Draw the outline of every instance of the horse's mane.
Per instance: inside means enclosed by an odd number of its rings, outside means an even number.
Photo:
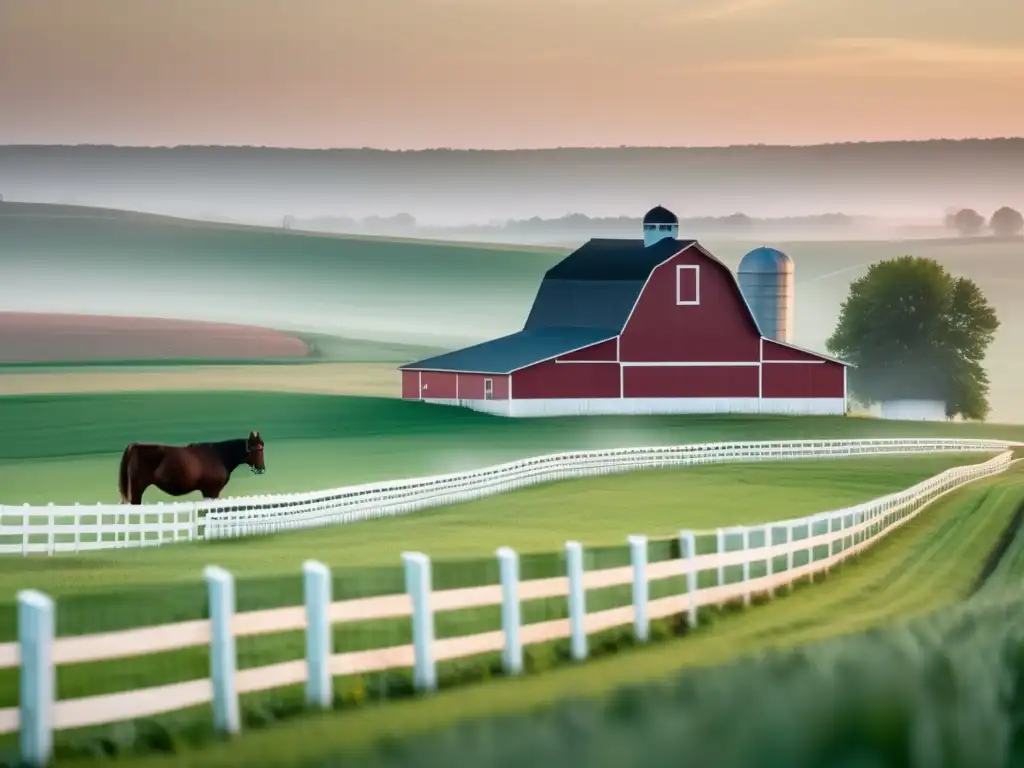
[[[244,462],[248,453],[248,440],[244,438],[213,442],[191,443],[188,447],[207,447],[213,451],[221,460],[225,465],[233,468]]]

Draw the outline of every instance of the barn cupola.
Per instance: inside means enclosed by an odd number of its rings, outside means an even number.
[[[659,205],[648,211],[643,219],[643,232],[645,248],[665,239],[677,239],[679,230],[679,224],[677,216],[667,209]]]

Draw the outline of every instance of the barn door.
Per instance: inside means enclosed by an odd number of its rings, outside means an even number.
[[[484,400],[493,400],[493,379],[489,378],[484,378]]]

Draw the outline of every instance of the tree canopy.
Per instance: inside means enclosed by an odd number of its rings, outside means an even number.
[[[1019,212],[1012,208],[1004,206],[996,211],[992,216],[989,223],[989,227],[995,235],[1002,237],[1009,237],[1019,235],[1024,231],[1024,216]]]
[[[981,231],[985,224],[985,218],[974,209],[966,208],[960,210],[953,214],[951,218],[947,219],[947,223],[952,225],[962,236],[971,236],[976,235]]]
[[[826,344],[830,352],[854,364],[849,383],[854,396],[866,404],[893,399],[919,398],[945,400],[948,417],[959,415],[969,419],[984,419],[988,412],[988,379],[982,363],[1000,321],[975,282],[965,278],[954,278],[937,261],[907,255],[873,264],[864,277],[852,282],[847,300],[842,304],[837,328]]]

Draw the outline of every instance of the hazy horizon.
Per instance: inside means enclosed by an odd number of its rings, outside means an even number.
[[[107,146],[0,146],[0,194],[10,201],[92,205],[200,218],[228,218],[244,222],[280,223],[286,215],[302,218],[412,215],[422,224],[452,226],[582,213],[591,217],[638,216],[655,204],[665,205],[686,219],[743,213],[756,219],[831,214],[940,221],[948,208],[971,207],[987,216],[1003,205],[1024,209],[1024,139],[840,144],[807,147],[635,148],[492,151],[449,150],[404,152],[353,149],[326,151],[240,147],[139,148]]]

